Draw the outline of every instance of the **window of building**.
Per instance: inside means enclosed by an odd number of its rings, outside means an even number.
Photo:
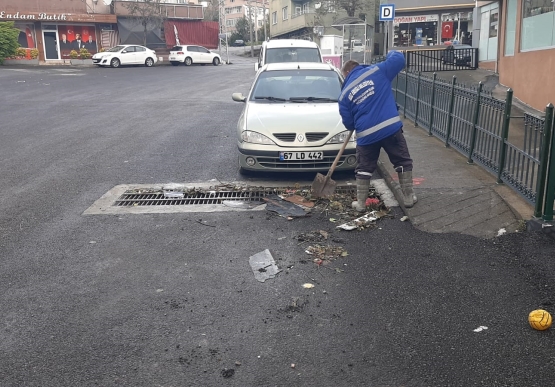
[[[302,8],[303,13],[309,13],[309,3],[307,2],[305,3],[303,3]]]
[[[272,13],[272,23],[273,25],[277,24],[277,11],[276,11]]]
[[[287,20],[288,18],[288,6],[282,8],[282,18],[283,20]]]
[[[517,0],[507,0],[506,13],[506,20],[505,27],[506,25],[505,36],[505,56],[513,56],[515,51],[516,26],[517,20]]]
[[[325,5],[327,12],[333,13],[336,12],[335,5],[335,1],[333,0],[329,1],[326,1]]]
[[[553,36],[555,21],[554,3],[550,0],[523,0],[523,16],[521,32],[521,50],[529,50],[546,48],[555,46],[555,42]]]

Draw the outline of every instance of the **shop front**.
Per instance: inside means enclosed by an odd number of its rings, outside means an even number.
[[[438,44],[438,30],[439,14],[428,14],[426,15],[421,15],[399,16],[395,17],[393,24],[393,45],[397,47],[418,46],[433,46]]]
[[[458,44],[463,44],[472,45],[473,15],[472,9],[464,10],[449,12],[445,12],[441,14],[441,41],[444,45],[447,42]]]
[[[69,60],[71,51],[75,50],[78,54],[83,47],[91,54],[98,52],[103,46],[100,40],[103,30],[110,30],[114,28],[117,22],[116,15],[104,14],[87,14],[28,12],[8,12],[0,10],[0,21],[14,21],[16,28],[20,31],[18,40],[21,47],[31,49],[36,48],[39,53],[39,61],[44,62],[51,62]]]

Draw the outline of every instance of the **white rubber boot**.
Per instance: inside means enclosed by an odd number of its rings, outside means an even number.
[[[412,170],[407,172],[398,172],[399,182],[404,198],[404,206],[407,208],[411,208],[417,202],[417,198],[414,192],[413,187]]]
[[[352,202],[352,208],[360,212],[366,212],[366,201],[369,195],[370,179],[356,179],[357,189],[357,201]]]

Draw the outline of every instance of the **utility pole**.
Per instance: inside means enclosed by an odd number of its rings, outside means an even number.
[[[255,38],[255,42],[258,42],[258,9],[259,11],[258,3],[256,3],[255,10],[255,14],[253,24],[254,22]]]
[[[266,21],[266,0],[262,0],[263,2],[263,16],[264,34],[265,40],[268,40],[267,25],[268,24]]]
[[[251,53],[251,57],[254,57],[253,40],[253,35],[252,16],[252,11],[251,0],[248,0],[248,7],[250,34],[250,39]]]

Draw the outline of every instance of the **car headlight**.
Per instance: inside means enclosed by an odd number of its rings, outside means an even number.
[[[347,136],[351,136],[349,142],[354,142],[356,138],[355,132],[348,131],[344,131],[334,136],[329,140],[325,143],[328,144],[342,144],[345,140]]]
[[[276,145],[274,144],[276,143],[266,136],[257,132],[249,131],[243,131],[241,134],[241,140],[244,142],[259,144],[268,145]]]

